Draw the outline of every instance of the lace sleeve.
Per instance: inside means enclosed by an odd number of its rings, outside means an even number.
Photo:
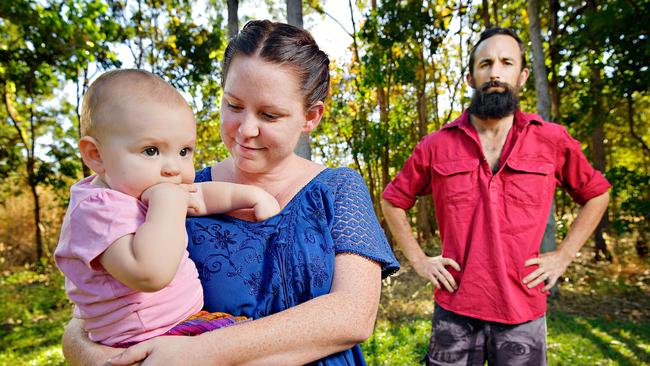
[[[332,235],[336,254],[343,253],[353,253],[380,263],[382,268],[382,277],[385,277],[399,270],[399,265],[388,243],[385,235],[376,217],[368,190],[362,177],[354,170],[340,167],[332,177],[332,184],[335,190]]]

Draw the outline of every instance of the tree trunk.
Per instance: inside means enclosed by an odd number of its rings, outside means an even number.
[[[551,64],[551,79],[549,85],[549,92],[552,102],[552,113],[549,120],[551,121],[558,122],[560,117],[560,92],[558,88],[558,79],[557,74],[559,54],[557,40],[559,29],[558,15],[560,8],[559,0],[551,0],[550,8],[551,24],[551,35],[549,41],[549,53]]]
[[[43,255],[43,243],[40,219],[40,204],[37,189],[38,181],[36,175],[35,150],[35,138],[34,113],[33,98],[32,100],[31,115],[29,121],[30,133],[30,137],[27,137],[20,127],[19,123],[22,119],[18,112],[13,105],[12,100],[12,96],[7,84],[2,83],[3,98],[8,118],[11,122],[15,129],[19,139],[24,147],[27,158],[26,164],[27,174],[27,182],[30,188],[34,202],[34,207],[33,209],[34,217],[36,249],[36,262],[39,266]],[[30,94],[32,90],[31,81],[28,81],[27,89]]]
[[[416,78],[417,100],[418,124],[418,140],[427,135],[428,131],[428,119],[426,87],[428,81],[426,69],[426,60],[424,54],[424,49],[420,43],[417,47],[419,63],[418,68],[419,68],[418,77]],[[417,223],[418,241],[423,245],[430,242],[433,235],[433,223],[431,211],[432,203],[432,198],[429,194],[417,200]]]
[[[489,7],[489,1],[487,0],[482,0],[482,16],[485,29],[486,28],[491,28],[492,24],[490,20]]]
[[[591,112],[591,116],[595,121],[595,126],[591,136],[591,155],[594,167],[601,172],[605,172],[605,150],[604,141],[605,137],[604,130],[604,125],[605,109],[603,105],[603,98],[602,93],[603,87],[601,74],[602,70],[598,63],[593,59],[590,61],[591,71],[591,92],[594,102]],[[603,234],[608,228],[608,214],[607,209],[595,229],[595,260],[606,259],[611,262],[612,257],[607,247]],[[595,13],[597,10],[597,3],[592,0],[587,2],[589,11]]]
[[[80,114],[82,99],[87,90],[88,86],[88,65],[86,68],[82,70],[83,80],[80,80],[82,76],[78,74],[77,79],[76,104],[77,130],[79,138],[81,138],[81,127]],[[84,177],[87,177],[91,175],[91,171],[85,164],[79,154],[79,159],[81,160],[82,172]]]
[[[599,119],[598,124],[592,133],[591,140],[592,158],[594,163],[594,167],[600,171],[605,173],[605,168],[604,133],[604,127],[601,118],[596,117]],[[607,230],[609,222],[607,209],[599,222],[595,230],[595,246],[596,254],[595,259],[597,260],[605,259],[611,262],[612,256],[608,249],[603,235]],[[597,103],[601,104],[599,96]]]
[[[550,104],[548,79],[542,42],[538,0],[529,0],[528,5],[529,31],[533,54],[533,66],[535,77],[535,82],[537,102],[537,112],[546,121],[550,120]],[[543,253],[553,251],[557,248],[555,239],[556,235],[555,218],[555,202],[553,201],[547,220],[547,224],[545,230],[540,246],[540,252]],[[557,286],[554,286],[551,293],[554,297],[558,290]]]
[[[493,9],[494,25],[495,27],[499,27],[498,7],[498,0],[493,0],[492,5]]]
[[[43,256],[43,241],[41,228],[40,215],[40,207],[39,196],[37,190],[37,182],[34,170],[35,166],[33,156],[28,159],[28,178],[30,189],[33,199],[34,203],[33,212],[35,229],[36,253],[36,261],[37,265],[39,265]]]
[[[303,28],[303,17],[302,4],[302,0],[286,0],[287,10],[287,20],[288,24],[298,27]]]
[[[631,90],[629,91],[626,98],[627,100],[628,120],[628,124],[630,129],[630,133],[633,138],[638,141],[641,146],[643,150],[642,150],[644,154],[650,154],[650,147],[646,144],[641,135],[636,132],[635,128],[634,115],[635,117],[634,103]]]
[[[288,24],[301,28],[303,27],[303,23],[302,0],[286,0],[287,14],[287,20]],[[305,134],[302,134],[296,147],[294,151],[297,155],[306,159],[311,160],[311,149],[309,135]]]
[[[239,30],[238,11],[239,0],[227,0],[228,24],[228,38],[230,39],[234,38],[237,34]]]
[[[535,77],[535,83],[537,98],[537,111],[547,122],[550,118],[550,101],[548,89],[548,80],[541,34],[539,11],[539,5],[538,0],[529,0],[528,5],[529,30],[533,56],[533,66]]]

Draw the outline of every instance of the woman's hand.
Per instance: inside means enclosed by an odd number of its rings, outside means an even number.
[[[183,336],[160,336],[130,347],[119,355],[112,357],[109,361],[111,365],[132,365],[140,362],[142,366],[161,365],[166,365],[170,366],[179,365],[224,365],[226,364],[216,362],[216,356],[209,354],[214,348],[202,341],[202,336],[189,337]]]
[[[76,318],[72,318],[69,322],[65,329],[62,342],[62,347],[64,355],[68,364],[73,366],[78,365],[108,365],[107,361],[110,357],[114,357],[123,351],[122,349],[105,346],[91,341],[88,337],[87,333],[83,329],[83,320]]]

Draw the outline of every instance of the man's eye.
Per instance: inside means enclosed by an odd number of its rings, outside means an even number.
[[[159,150],[157,148],[153,147],[149,147],[145,149],[144,149],[143,153],[148,156],[153,157],[151,156],[155,156],[159,154]]]
[[[190,154],[192,150],[191,148],[184,148],[179,152],[180,156],[184,157]]]

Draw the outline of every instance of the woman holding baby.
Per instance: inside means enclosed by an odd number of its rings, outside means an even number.
[[[380,296],[381,278],[398,270],[399,266],[376,219],[368,191],[361,176],[349,168],[330,168],[299,157],[293,152],[301,134],[314,132],[322,118],[329,89],[329,61],[308,32],[289,25],[264,21],[250,21],[229,44],[224,55],[222,76],[221,135],[231,157],[196,173],[196,182],[215,181],[256,186],[273,195],[280,205],[280,214],[257,222],[253,210],[235,210],[226,214],[187,218],[189,256],[196,265],[203,288],[205,309],[246,317],[252,320],[192,337],[162,336],[145,341],[125,350],[102,346],[89,341],[80,319],[71,319],[64,336],[64,352],[70,364],[101,364],[110,358],[112,364],[129,364],[140,361],[144,364],[295,365],[311,363],[321,365],[365,365],[359,344],[372,335]]]

